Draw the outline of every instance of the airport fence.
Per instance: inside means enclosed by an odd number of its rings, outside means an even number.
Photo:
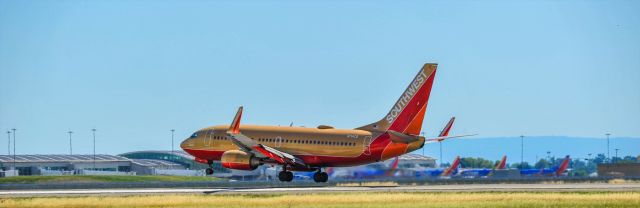
[[[92,170],[80,169],[82,170],[76,170],[76,175],[136,175],[136,172],[129,172],[111,171]]]

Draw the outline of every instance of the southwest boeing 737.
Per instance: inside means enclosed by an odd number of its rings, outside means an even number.
[[[459,136],[450,136],[428,139],[419,135],[421,130],[430,94],[436,73],[437,64],[425,64],[421,69],[390,111],[379,121],[353,129],[338,129],[325,125],[321,125],[316,128],[248,125],[240,125],[244,108],[240,107],[230,125],[220,125],[205,128],[197,131],[181,143],[181,148],[195,157],[196,161],[210,165],[215,161],[221,161],[222,166],[229,169],[252,170],[263,164],[281,165],[283,171],[279,172],[278,177],[280,181],[293,181],[293,175],[291,171],[316,171],[312,178],[317,182],[325,182],[329,179],[327,173],[322,171],[323,168],[334,167],[356,166],[386,160],[421,148],[426,141],[438,141]],[[213,169],[208,167],[207,174],[213,174]]]

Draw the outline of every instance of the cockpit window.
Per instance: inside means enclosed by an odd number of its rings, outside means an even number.
[[[193,133],[190,137],[191,138],[196,138],[198,136],[198,132]]]

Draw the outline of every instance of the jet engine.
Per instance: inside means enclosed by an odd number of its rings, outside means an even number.
[[[231,169],[244,170],[253,170],[257,168],[261,164],[259,159],[245,152],[238,150],[230,150],[224,152],[221,158],[221,162],[223,167]]]

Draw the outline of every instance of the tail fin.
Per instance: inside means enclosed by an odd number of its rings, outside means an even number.
[[[391,130],[407,134],[415,135],[419,135],[426,110],[427,105],[436,72],[437,64],[431,63],[427,63],[422,68],[399,99],[397,101],[394,106],[384,118],[377,122],[362,127],[356,128],[358,129],[370,131],[384,131]]]
[[[559,176],[568,168],[570,160],[570,156],[568,154],[556,170],[556,176]]]
[[[449,176],[453,173],[456,172],[460,163],[460,156],[457,156],[456,158],[449,168],[448,168],[444,171],[443,172],[441,176]]]
[[[443,129],[439,135],[439,137],[445,137],[449,135],[449,131],[450,131],[455,120],[455,117],[452,117]]]
[[[387,171],[386,176],[389,177],[394,176],[398,167],[399,163],[399,157],[395,157],[395,159],[393,161],[390,165],[390,169]]]
[[[506,165],[506,161],[507,157],[505,154],[500,161],[495,167],[494,169],[499,170],[501,169],[505,169]]]
[[[397,169],[399,162],[399,157],[396,157],[392,163],[391,164],[390,169],[393,170]]]

